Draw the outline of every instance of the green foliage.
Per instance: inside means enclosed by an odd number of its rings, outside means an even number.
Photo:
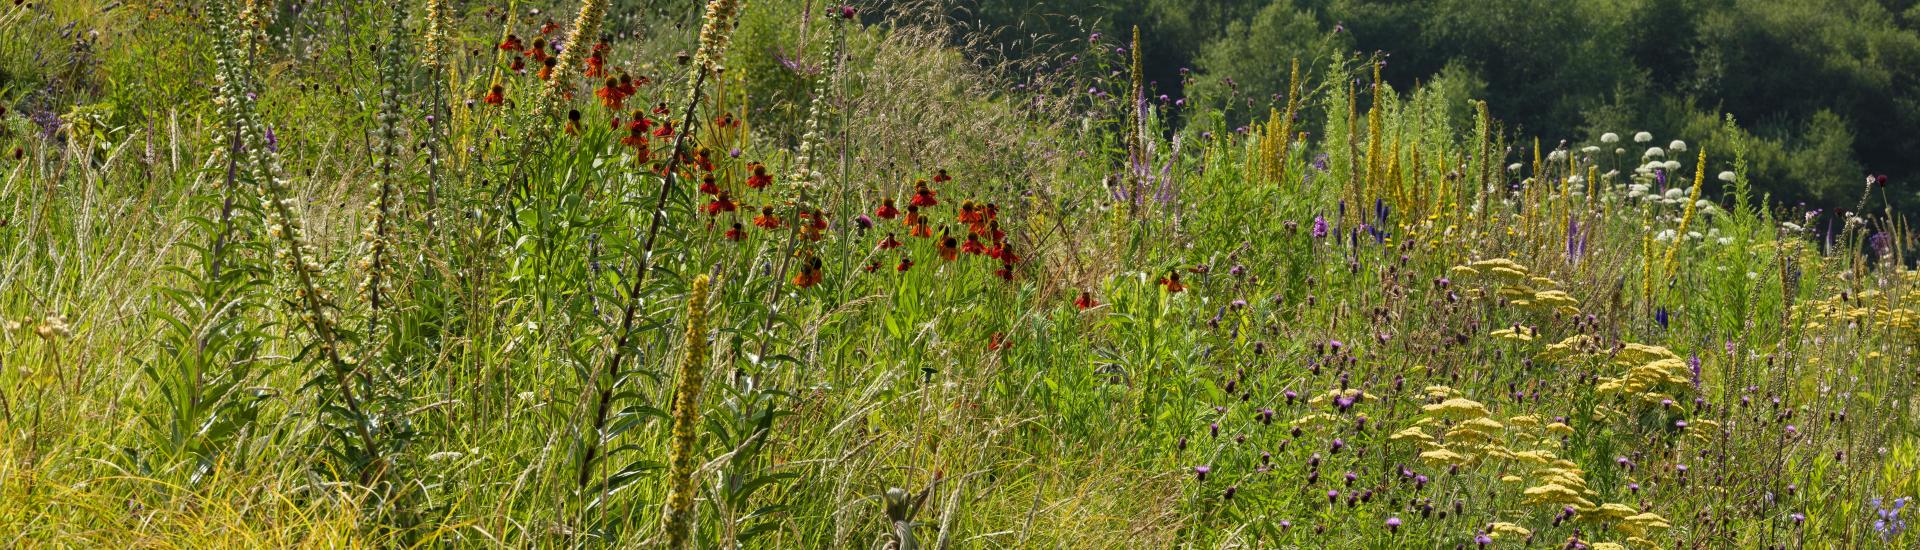
[[[1551,143],[1568,138],[1649,130],[1664,139],[1708,139],[1721,111],[1741,116],[1755,135],[1755,184],[1781,201],[1804,201],[1832,208],[1849,207],[1858,198],[1834,187],[1834,175],[1847,170],[1890,175],[1897,181],[1920,177],[1920,166],[1906,152],[1920,147],[1911,129],[1920,123],[1920,34],[1898,7],[1867,0],[1689,2],[1678,0],[1615,0],[1496,2],[1460,0],[1402,3],[1332,0],[1180,2],[1142,0],[1128,3],[984,3],[966,14],[990,26],[1019,24],[1038,27],[1045,32],[1007,33],[1003,43],[1024,45],[1012,52],[1044,52],[1098,31],[1113,36],[1137,23],[1146,31],[1149,70],[1163,93],[1184,94],[1200,104],[1219,107],[1232,97],[1226,129],[1264,115],[1273,94],[1284,92],[1289,58],[1299,57],[1311,67],[1330,54],[1355,51],[1387,53],[1387,79],[1404,89],[1417,82],[1478,81],[1461,93],[1491,102],[1510,126]],[[1914,185],[1893,190],[1903,211],[1920,203]],[[1172,78],[1168,70],[1194,68],[1192,77]]]
[[[218,2],[192,18],[148,0],[113,9],[89,0],[1,10],[0,63],[12,80],[0,149],[0,537],[16,546],[354,547],[375,546],[898,548],[1460,547],[1621,543],[1632,547],[1911,546],[1916,535],[1874,529],[1874,500],[1914,496],[1920,459],[1919,292],[1901,188],[1860,187],[1882,86],[1900,86],[1911,20],[1894,8],[1834,1],[1832,13],[1787,8],[1748,29],[1722,17],[1775,7],[1765,1],[1401,2],[1320,1],[861,3],[854,18],[816,4],[747,2],[738,21],[702,21],[691,3],[614,2],[598,64],[644,80],[616,102],[604,76],[542,79],[534,41],[568,35],[577,3]],[[1839,80],[1850,104],[1745,93],[1787,109],[1757,115],[1716,91],[1762,67],[1727,44],[1774,48],[1794,70]],[[1289,75],[1300,59],[1299,120],[1279,120]],[[722,72],[679,60],[727,43]],[[1805,18],[1824,44],[1795,44],[1786,17]],[[40,44],[68,47],[46,68],[23,63]],[[1140,68],[1119,31],[1138,23],[1145,32]],[[1805,195],[1859,212],[1779,206]],[[420,57],[444,38],[446,57]]]

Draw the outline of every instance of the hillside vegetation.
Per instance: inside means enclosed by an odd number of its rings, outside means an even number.
[[[358,0],[9,0],[0,10],[0,544],[9,547],[1332,548],[1912,548],[1911,503],[1920,488],[1920,280],[1899,177],[1863,177],[1849,134],[1903,121],[1849,114],[1749,121],[1735,109],[1644,95],[1530,96],[1503,87],[1541,74],[1506,39],[1582,47],[1623,26],[1532,26],[1519,20],[1641,16],[1623,3],[1412,3],[1459,19],[1408,36],[1459,33],[1467,65],[1351,50],[1362,26],[1297,42],[1267,41],[1265,32],[1318,32],[1330,11],[1243,10],[1203,51],[1195,72],[1155,65],[1148,27],[1086,31],[1032,52],[1006,47],[1018,24],[939,3]],[[1783,198],[1782,171],[1837,181],[1845,210]],[[1211,79],[1247,62],[1273,65],[1222,91]],[[1781,88],[1771,101],[1810,101],[1816,92]],[[1783,123],[1836,141],[1769,134]],[[1184,73],[1186,95],[1154,83]],[[1817,74],[1777,64],[1795,82]]]

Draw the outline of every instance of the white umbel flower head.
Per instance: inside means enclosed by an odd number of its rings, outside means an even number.
[[[1596,146],[1587,146],[1582,149],[1582,152],[1591,155],[1596,154],[1600,151],[1600,147]]]
[[[1634,139],[1635,143],[1647,143],[1653,141],[1653,135],[1649,132],[1642,131],[1635,134]]]
[[[1562,162],[1566,160],[1568,152],[1564,150],[1555,150],[1548,154],[1548,160],[1554,162]]]
[[[1666,153],[1664,150],[1659,147],[1649,147],[1643,154],[1643,158],[1664,157]]]
[[[1682,152],[1687,151],[1687,144],[1681,140],[1674,140],[1669,145],[1668,149],[1675,152]]]
[[[1736,174],[1732,171],[1722,171],[1717,175],[1717,179],[1724,182],[1734,182],[1736,178]]]
[[[1516,172],[1520,171],[1522,167],[1522,163],[1514,163],[1507,166],[1507,170],[1511,172]]]
[[[1667,171],[1672,172],[1676,172],[1680,169],[1681,165],[1680,161],[1674,160],[1669,160],[1665,162],[1664,167]]]
[[[1620,136],[1616,133],[1608,132],[1601,135],[1601,143],[1611,144],[1620,142]]]

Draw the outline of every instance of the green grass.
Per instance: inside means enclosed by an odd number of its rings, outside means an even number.
[[[244,4],[189,11],[159,2],[0,7],[6,86],[0,200],[0,540],[15,546],[664,546],[663,516],[688,311],[704,308],[709,349],[692,454],[693,547],[1417,547],[1471,545],[1485,532],[1497,547],[1616,543],[1634,547],[1903,547],[1916,537],[1876,531],[1874,504],[1920,493],[1917,276],[1904,260],[1914,241],[1870,187],[1859,222],[1781,208],[1745,193],[1744,136],[1729,119],[1719,138],[1669,153],[1681,169],[1636,175],[1639,143],[1541,151],[1444,91],[1370,91],[1372,59],[1307,59],[1299,143],[1272,130],[1202,132],[1215,107],[1132,102],[1127,64],[1112,50],[1034,64],[967,59],[949,47],[968,38],[904,12],[841,21],[787,2],[749,3],[715,74],[674,58],[700,49],[690,12],[613,9],[606,64],[651,79],[617,112],[598,104],[599,78],[580,78],[547,119],[537,60],[521,75],[494,43],[511,32],[530,42],[548,17],[564,37],[577,4],[455,5],[444,13],[452,55],[439,65],[425,57],[426,8],[359,1],[277,9],[241,25]],[[677,135],[649,136],[644,162],[610,120],[661,103]],[[884,197],[908,206],[919,179],[937,195],[926,237],[875,212]],[[1700,161],[1705,177],[1732,170],[1731,193],[1690,209],[1682,198]],[[1014,263],[964,251],[943,260],[942,235],[1011,247]],[[739,209],[711,215],[698,182],[710,174]],[[1001,239],[960,219],[962,204],[990,204]],[[766,163],[773,185],[748,188],[749,162]],[[706,303],[687,303],[691,280],[713,278]],[[101,30],[84,49],[62,27]],[[44,131],[47,110],[73,117]],[[756,227],[764,205],[781,224]]]

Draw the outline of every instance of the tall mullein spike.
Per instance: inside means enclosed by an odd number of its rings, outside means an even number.
[[[1382,64],[1376,61],[1373,65],[1373,81],[1370,88],[1370,107],[1368,111],[1366,174],[1362,194],[1356,197],[1364,203],[1367,193],[1378,195],[1382,194],[1380,188],[1384,183],[1382,172],[1384,168],[1381,157],[1384,134],[1382,123],[1384,103],[1382,97],[1384,90],[1381,80]]]
[[[1695,175],[1691,182],[1692,188],[1680,223],[1663,261],[1662,266],[1663,281],[1674,276],[1674,263],[1676,259],[1678,250],[1686,238],[1689,227],[1696,214],[1701,191],[1704,186],[1705,169],[1707,162],[1707,147],[1700,145]]]
[[[678,550],[692,547],[691,530],[697,487],[693,479],[696,464],[698,426],[700,421],[700,399],[704,386],[705,371],[709,363],[708,323],[706,304],[709,295],[710,277],[703,274],[693,280],[687,306],[684,354],[678,370],[678,382],[673,397],[671,444],[669,452],[668,493],[664,508],[664,529],[668,538],[668,548]]]
[[[1293,137],[1293,122],[1297,114],[1299,102],[1299,60],[1296,56],[1291,62],[1291,67],[1289,75],[1288,94],[1286,109],[1280,121],[1278,137],[1283,141],[1277,145],[1278,149],[1276,162],[1278,166],[1275,178],[1276,183],[1284,183],[1287,179],[1289,167],[1287,163],[1292,149]]]

